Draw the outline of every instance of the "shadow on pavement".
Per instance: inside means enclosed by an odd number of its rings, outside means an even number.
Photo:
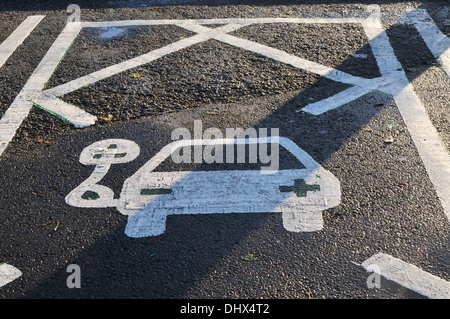
[[[322,83],[317,83],[281,105],[270,115],[254,124],[254,128],[279,127],[281,135],[292,140],[340,179],[343,190],[343,205],[323,213],[327,230],[315,233],[290,233],[283,229],[279,214],[241,214],[168,216],[166,233],[156,237],[135,239],[125,236],[126,217],[111,209],[79,209],[67,206],[63,203],[29,202],[31,211],[35,208],[45,212],[60,211],[59,217],[67,227],[58,232],[24,232],[24,242],[41,243],[41,251],[50,251],[56,247],[62,252],[58,257],[47,257],[31,253],[34,258],[41,258],[44,265],[51,264],[53,268],[52,276],[35,283],[36,288],[23,294],[27,298],[150,298],[219,297],[197,289],[204,282],[210,285],[210,290],[225,297],[256,297],[253,293],[261,288],[268,294],[260,297],[301,296],[314,289],[322,294],[326,288],[317,286],[317,282],[326,283],[332,269],[344,261],[330,259],[327,266],[316,261],[318,251],[327,256],[336,255],[344,244],[347,251],[365,249],[361,246],[371,247],[363,252],[367,257],[382,248],[382,240],[398,240],[398,254],[412,242],[417,251],[428,249],[422,237],[412,239],[404,235],[405,227],[414,223],[411,219],[402,220],[403,224],[391,224],[396,217],[392,202],[407,202],[406,195],[395,186],[394,178],[407,178],[392,167],[389,176],[380,176],[378,165],[385,167],[398,165],[397,158],[410,154],[408,149],[412,144],[404,130],[403,145],[386,145],[381,136],[360,131],[364,127],[376,131],[392,119],[402,126],[399,114],[389,115],[394,109],[392,98],[375,92],[334,110],[316,117],[296,110],[308,103],[310,96],[324,95]],[[68,138],[78,140],[63,146],[56,145],[48,156],[38,166],[59,168],[62,174],[45,176],[47,185],[60,185],[51,191],[66,195],[80,181],[74,180],[61,185],[61,176],[71,176],[75,168],[88,175],[90,171],[77,162],[83,146],[111,136],[134,140],[141,145],[141,156],[130,166],[120,166],[128,177],[165,145],[151,145],[150,139],[170,142],[170,132],[158,131],[159,127],[149,128],[148,123],[138,122],[81,131]],[[67,263],[77,263],[81,267],[82,289],[67,289]],[[383,292],[414,298],[419,296],[394,285]],[[418,62],[423,69],[435,62],[425,48]],[[30,190],[43,199],[51,186],[34,185]],[[32,270],[35,259],[22,260],[18,251],[16,264],[19,269],[21,264]],[[360,295],[376,296],[376,292],[366,290],[364,281],[356,285]],[[254,263],[244,263],[240,257],[251,252],[260,259]],[[345,285],[356,278],[343,275],[334,282],[334,286]],[[391,37],[403,34],[403,27],[394,27],[387,32]],[[366,171],[358,183],[351,183],[352,173]],[[220,127],[220,121],[204,121],[204,126]],[[71,220],[86,226],[85,230],[70,227]],[[420,187],[409,192],[409,197],[425,191]],[[353,275],[367,276],[364,270],[355,268]],[[406,67],[412,67],[408,57],[399,59]],[[405,209],[418,210],[412,203],[405,203]],[[426,235],[433,239],[439,235],[427,230]],[[71,154],[56,158],[51,156],[60,152]],[[426,252],[431,255],[440,253],[438,248]],[[287,280],[289,284],[281,288],[279,283]],[[357,1],[336,1],[335,3],[356,3]],[[113,181],[118,189],[123,181]],[[431,186],[425,181],[421,181],[423,188]],[[378,197],[371,202],[368,198],[372,195]],[[352,202],[354,195],[362,201]],[[379,230],[369,234],[370,227]],[[270,229],[270,235],[260,231]],[[7,2],[3,9],[13,6]],[[7,163],[13,167],[21,163]],[[145,140],[150,145],[145,150]],[[85,8],[82,0],[77,2]],[[69,247],[66,252],[60,247]],[[340,292],[328,291],[332,295]],[[383,182],[385,186],[377,188]],[[14,248],[9,252],[14,255]]]

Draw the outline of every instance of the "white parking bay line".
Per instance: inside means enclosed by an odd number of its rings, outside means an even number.
[[[363,24],[365,30],[377,61],[382,77],[386,78],[386,86],[379,89],[392,95],[420,156],[438,197],[441,202],[445,214],[450,222],[450,156],[429,117],[425,108],[416,94],[412,86],[403,70],[391,69],[400,66],[396,57],[393,49],[390,44],[386,33],[382,27],[381,22]]]
[[[449,282],[422,270],[416,266],[410,264],[386,254],[382,253],[379,253],[366,260],[360,265],[366,269],[366,270],[378,273],[382,276],[420,294],[432,299],[450,299],[450,282]]]
[[[87,127],[96,123],[97,117],[82,110],[81,109],[63,101],[57,98],[49,99],[42,98],[38,98],[33,101],[41,108],[63,119],[68,121],[72,124],[77,128]]]
[[[69,23],[64,29],[55,41],[52,46],[36,68],[31,76],[16,98],[0,120],[0,156],[13,138],[17,130],[28,115],[33,105],[33,97],[38,96],[42,94],[42,90],[58,64],[75,38],[76,38],[80,30],[76,23]]]
[[[7,284],[16,279],[22,275],[21,271],[15,267],[5,263],[0,263],[0,287],[1,287]]]
[[[309,113],[315,115],[319,115],[333,109],[346,104],[370,92],[370,89],[365,88],[357,86],[354,86],[330,97],[319,101],[314,103],[309,104],[305,107],[297,111],[297,112],[301,111]]]
[[[427,46],[443,69],[447,74],[450,78],[450,38],[446,37],[435,24],[432,19],[426,11],[422,9],[415,9],[407,13],[407,17],[410,23],[413,24],[425,42]]]
[[[5,63],[10,56],[17,48],[28,36],[40,22],[45,16],[41,15],[36,15],[34,16],[29,16],[11,33],[9,37],[0,44],[0,67]]]
[[[186,23],[190,24],[194,23],[200,25],[206,25],[235,24],[243,25],[254,24],[265,24],[288,23],[295,23],[300,24],[304,23],[309,24],[326,24],[333,23],[331,24],[354,23],[362,23],[366,18],[330,18],[326,17],[318,18],[285,18],[277,17],[273,18],[228,18],[206,19],[166,19],[144,20],[128,20],[106,21],[86,21],[80,22],[81,26],[87,28],[92,27],[96,28],[115,27],[140,26],[145,25],[177,25]]]
[[[436,129],[429,118],[427,112],[414,91],[412,85],[403,78],[403,83],[406,84],[403,88],[398,88],[393,93],[394,99],[404,120],[429,176],[443,207],[448,220],[450,221],[450,156],[440,138]],[[399,83],[402,82],[400,78]]]

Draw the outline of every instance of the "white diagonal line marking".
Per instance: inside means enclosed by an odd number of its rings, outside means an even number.
[[[53,88],[43,91],[44,95],[56,97],[70,93],[78,89],[125,71],[151,62],[167,55],[205,41],[209,39],[216,34],[235,30],[241,27],[241,25],[228,25],[215,29],[203,28],[205,29],[196,29],[192,24],[185,22],[179,24],[179,26],[187,29],[187,25],[191,27],[188,29],[198,30],[197,34],[188,38],[179,40],[161,48],[156,49],[142,55],[102,69]]]
[[[347,73],[307,60],[281,50],[252,41],[244,39],[224,33],[218,33],[212,37],[217,40],[228,44],[237,47],[259,54],[282,63],[290,65],[296,68],[301,69],[323,76],[332,80],[352,85],[353,87],[324,100],[309,105],[298,111],[303,111],[318,115],[352,101],[368,93],[379,86],[381,80],[377,79],[367,79],[351,75]],[[206,28],[199,25],[191,26],[189,24],[186,28],[196,32]]]
[[[77,107],[76,107],[57,98],[50,99],[41,97],[33,100],[37,105],[45,110],[62,118],[68,121],[76,127],[78,128],[85,127],[95,124],[97,117],[86,112]]]
[[[207,39],[203,34],[199,34],[172,43],[166,46],[151,51],[147,53],[111,66],[102,69],[53,88],[44,91],[44,94],[48,96],[61,96],[72,92],[78,89],[92,84],[106,78],[125,71],[151,62],[171,53],[175,52],[206,40]]]
[[[301,109],[296,112],[302,111],[315,115],[319,115],[330,110],[346,104],[370,92],[370,89],[365,88],[358,86],[354,86],[332,96],[319,101],[314,103],[309,104]]]
[[[282,63],[290,65],[296,68],[301,69],[323,76],[332,80],[353,85],[353,87],[331,97],[309,105],[300,110],[316,115],[318,115],[352,101],[368,93],[379,86],[379,79],[367,79],[354,76],[349,74],[299,57],[281,50],[274,48],[252,41],[244,39],[221,32],[213,35],[214,39],[228,44],[237,47],[259,54]],[[201,32],[202,30],[209,29],[197,24],[187,24],[183,26],[189,30],[196,32]],[[247,25],[250,24],[247,20]]]
[[[34,29],[42,20],[46,16],[40,15],[34,16],[29,16],[12,32],[8,38],[3,41],[0,45],[0,68],[4,64],[11,55],[17,48],[29,35]]]
[[[370,80],[351,75],[347,73],[307,60],[281,50],[274,48],[252,41],[225,34],[219,34],[213,37],[222,42],[253,52],[257,53],[272,59],[292,66],[296,68],[301,69],[323,76],[332,80],[348,84],[365,83],[370,82]]]
[[[40,94],[45,84],[51,76],[59,62],[63,57],[70,45],[79,33],[80,29],[76,23],[68,24],[57,38],[47,53],[33,72],[29,79],[11,105],[0,120],[0,156],[14,136],[16,131],[20,126],[22,122],[28,115],[33,103],[32,99],[33,95]]]
[[[426,10],[420,9],[415,9],[407,12],[407,17],[417,30],[418,31],[435,58],[436,58],[445,72],[450,78],[450,38],[446,37],[436,25],[433,20],[429,15]]]
[[[420,294],[432,299],[450,299],[450,282],[440,278],[422,270],[416,266],[410,264],[386,254],[382,253],[379,253],[362,262],[361,266],[370,271],[373,265],[377,266],[382,276]]]

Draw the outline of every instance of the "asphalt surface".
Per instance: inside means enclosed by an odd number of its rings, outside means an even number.
[[[375,91],[319,116],[297,111],[308,104],[337,94],[349,86],[212,39],[208,40],[62,96],[62,100],[73,104],[100,118],[94,126],[77,129],[35,105],[0,158],[0,260],[21,270],[23,276],[0,288],[0,297],[6,299],[259,299],[420,299],[426,297],[393,281],[382,278],[381,287],[369,290],[367,284],[368,273],[360,264],[380,251],[394,256],[442,279],[449,281],[449,223],[409,132],[392,97]],[[169,215],[163,235],[133,239],[124,233],[128,218],[113,208],[76,208],[65,203],[65,196],[91,175],[93,167],[78,162],[81,151],[93,142],[111,138],[130,139],[140,146],[141,152],[133,162],[113,165],[101,183],[110,187],[118,199],[124,181],[169,143],[172,131],[183,126],[193,131],[194,120],[202,120],[203,128],[279,128],[280,135],[293,141],[341,181],[341,204],[323,212],[324,228],[316,232],[293,233],[284,229],[280,213]],[[397,23],[404,9],[412,6],[426,9],[444,34],[449,35],[449,7],[447,1],[419,2],[374,1],[381,6],[383,24],[397,56],[448,151],[450,143],[449,93],[450,81],[413,27]],[[363,78],[375,78],[381,74],[362,28],[355,24],[333,25],[280,24],[247,26],[230,33]],[[335,17],[364,15],[366,5],[352,2],[323,4],[320,0],[305,4],[275,3],[212,5],[152,6],[146,1],[109,1],[94,6],[79,0],[83,21],[99,21],[141,19],[183,19],[251,17]],[[51,88],[190,36],[191,32],[175,25],[125,27],[115,30],[87,28],[81,31],[45,86]],[[66,2],[5,2],[0,10],[0,43],[29,15],[46,14],[45,18],[0,69],[0,115],[4,114],[67,22]],[[168,160],[157,169],[162,171],[224,169],[216,164],[178,166]],[[81,289],[69,289],[66,284],[69,264],[78,264],[81,270]],[[281,153],[281,167],[293,167],[288,153]],[[244,256],[254,256],[249,262]]]

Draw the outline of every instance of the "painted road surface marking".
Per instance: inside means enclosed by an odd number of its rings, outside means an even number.
[[[121,140],[106,140],[95,143],[85,148],[80,156],[80,162],[90,165],[97,165],[101,171],[95,179],[89,178],[67,195],[66,201],[69,205],[77,207],[108,207],[115,206],[123,214],[129,216],[125,232],[130,237],[158,236],[166,230],[166,216],[177,214],[253,213],[276,212],[282,213],[283,225],[288,231],[297,232],[319,231],[323,228],[322,210],[338,206],[341,200],[340,184],[336,177],[320,165],[304,151],[287,138],[277,137],[277,142],[297,158],[307,168],[301,169],[278,170],[265,173],[260,170],[216,171],[187,171],[155,172],[154,169],[162,162],[181,147],[189,147],[199,145],[211,145],[267,144],[271,143],[271,138],[182,140],[173,142],[167,145],[132,176],[125,181],[118,201],[113,199],[113,192],[102,185],[97,184],[111,163],[123,163],[131,160],[139,154],[133,141]],[[115,157],[110,151],[106,151],[109,155],[104,158],[105,150],[111,150],[111,144],[113,149],[121,148],[113,154],[124,154],[123,159]],[[94,199],[86,195],[87,192],[97,193]],[[122,142],[128,144],[119,146]]]
[[[306,106],[299,111],[305,111],[315,115],[321,114],[325,111],[338,107],[367,93],[371,90],[378,90],[392,95],[409,131],[439,198],[448,220],[450,221],[450,155],[441,140],[436,129],[429,118],[428,114],[414,90],[396,57],[393,49],[379,19],[366,19],[362,23],[366,34],[369,38],[369,43],[376,59],[381,74],[380,78],[368,80],[371,84],[363,82],[331,97]],[[440,53],[446,48],[445,54],[450,53],[447,37],[439,42],[446,45],[437,47],[434,51]],[[429,35],[431,32],[420,24],[423,36]],[[435,29],[429,26],[430,22],[426,25],[436,34]]]
[[[40,15],[33,16],[29,16],[12,32],[8,38],[3,41],[0,45],[0,67],[4,66],[3,65],[11,55],[17,48],[29,35],[34,29],[42,20],[46,16]]]
[[[140,148],[135,142],[122,139],[109,139],[93,143],[84,149],[80,155],[79,162],[85,165],[96,165],[92,174],[66,197],[66,201],[69,205],[77,207],[117,207],[119,203],[118,200],[113,199],[114,193],[111,189],[98,183],[106,174],[112,164],[121,164],[129,162],[135,159],[140,154]]]
[[[102,69],[82,77],[76,79],[48,90],[44,91],[44,96],[49,96],[53,98],[67,94],[81,88],[95,83],[101,80],[136,67],[149,63],[155,60],[188,47],[208,40],[212,38],[214,34],[225,32],[230,32],[236,30],[242,26],[240,25],[234,25],[231,27],[227,25],[213,30],[209,29],[204,32],[199,33],[191,37],[179,40],[161,48],[156,49],[142,55]],[[129,26],[130,22],[124,21],[122,26]],[[184,23],[177,26],[185,26],[187,23]],[[86,24],[81,23],[81,27]]]
[[[0,121],[0,155],[12,139],[16,131],[34,103],[77,126],[83,127],[95,124],[95,117],[75,106],[57,101],[58,97],[116,74],[150,62],[169,54],[210,39],[214,39],[267,57],[325,77],[332,80],[348,84],[352,87],[336,95],[304,107],[301,111],[318,115],[341,106],[374,90],[392,94],[406,124],[448,218],[450,221],[450,157],[427,113],[402,70],[381,24],[380,17],[373,16],[362,19],[317,18],[303,19],[298,18],[222,19],[187,20],[142,20],[68,23],[16,99]],[[381,77],[372,79],[361,78],[296,56],[274,48],[228,34],[230,32],[251,24],[296,23],[350,23],[361,23],[367,35],[381,73]],[[165,25],[175,25],[197,33],[193,36],[173,43],[140,56],[100,70],[43,92],[43,87],[78,34],[83,27],[109,27],[145,25]],[[202,24],[227,24],[217,29],[207,28]],[[422,24],[417,24],[420,28],[425,29]]]
[[[4,263],[0,263],[0,287],[4,286],[9,283],[18,278],[22,275],[22,272],[15,267],[11,265]]]
[[[50,113],[51,113],[65,121],[67,121],[73,125],[78,128],[87,127],[92,125],[96,123],[97,117],[76,107],[71,104],[67,103],[60,99],[56,98],[46,98],[41,97],[34,99],[33,103],[36,103],[38,107]]]
[[[379,253],[366,260],[360,265],[368,271],[378,272],[382,276],[420,294],[432,299],[450,299],[450,282],[447,281],[422,270],[416,266],[410,264],[386,254],[382,253]]]
[[[28,115],[34,103],[32,98],[42,96],[42,90],[68,49],[80,30],[77,23],[69,23],[60,34],[32,74],[29,79],[11,105],[0,120],[0,156],[13,138],[17,130]]]
[[[426,10],[422,9],[415,9],[407,12],[407,18],[408,22],[412,24],[418,31],[425,42],[427,46],[443,69],[447,74],[450,78],[450,38],[446,37],[436,25],[433,20],[429,15]]]
[[[418,97],[415,93],[413,88],[396,57],[394,51],[389,42],[389,39],[381,24],[380,20],[369,23],[365,23],[363,26],[369,38],[369,42],[377,61],[382,77],[386,78],[386,84],[378,89],[392,95],[407,127],[413,141],[417,149],[432,183],[440,200],[448,220],[450,221],[450,155],[442,142],[436,129],[432,123],[425,108]]]

